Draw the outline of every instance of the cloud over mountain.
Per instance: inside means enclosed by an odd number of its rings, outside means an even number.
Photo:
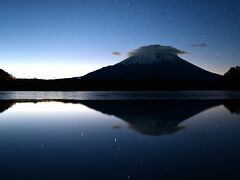
[[[128,55],[129,56],[134,56],[146,54],[165,54],[176,55],[185,54],[188,52],[184,51],[183,51],[171,46],[154,45],[151,45],[147,46],[143,46],[139,48],[129,52]]]

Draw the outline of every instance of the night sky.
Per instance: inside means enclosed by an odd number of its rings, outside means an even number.
[[[40,78],[55,78],[79,76],[83,75],[88,72],[110,64],[114,64],[126,58],[129,51],[133,50],[142,46],[154,44],[168,45],[189,53],[180,56],[184,59],[194,64],[213,72],[223,74],[232,66],[240,65],[240,1],[236,0],[125,0],[0,0],[0,56],[1,68],[7,71],[17,77],[31,78],[35,77]]]

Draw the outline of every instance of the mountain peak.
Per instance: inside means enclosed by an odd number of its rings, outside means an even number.
[[[177,62],[183,60],[176,55],[169,54],[155,53],[156,54],[152,53],[154,54],[149,54],[135,55],[128,58],[117,64],[126,65],[137,65],[135,64],[143,65],[147,65],[156,64],[162,62],[173,62],[171,63]]]
[[[175,48],[171,46],[154,45],[151,45],[147,46],[143,46],[128,53],[129,56],[130,57],[125,60],[117,64],[127,65],[140,64],[147,64],[145,65],[154,64],[160,62],[168,62],[166,61],[172,62],[176,62],[180,60],[183,60],[177,55],[181,54],[185,54],[186,52]]]

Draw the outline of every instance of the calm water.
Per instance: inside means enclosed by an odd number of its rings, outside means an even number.
[[[10,99],[15,100],[24,100],[26,99],[31,100],[42,99],[46,99],[77,100],[143,100],[150,99],[154,100],[159,99],[157,100],[168,99],[240,99],[240,91],[64,91],[66,92],[60,91],[0,91],[0,100],[6,100]]]
[[[145,179],[167,179],[184,178],[195,179],[199,178],[212,179],[240,177],[240,100],[231,98],[227,99],[193,99],[189,100],[183,99],[159,100],[126,100],[122,101],[114,100],[68,100],[43,101],[23,100],[10,100],[14,92],[8,92],[9,96],[5,98],[1,93],[0,110],[0,179],[40,179],[44,180],[61,179]],[[31,91],[29,99],[34,99]],[[20,96],[16,92],[14,97]]]

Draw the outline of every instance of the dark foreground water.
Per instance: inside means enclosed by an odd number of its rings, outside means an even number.
[[[19,180],[34,179],[50,180],[55,179],[64,179],[69,180],[74,179],[135,179],[139,180],[164,179],[236,179],[240,179],[240,101],[235,95],[235,98],[203,99],[197,99],[139,100],[86,100],[68,99],[40,101],[33,98],[29,100],[9,98],[0,101],[0,179],[15,179]]]

